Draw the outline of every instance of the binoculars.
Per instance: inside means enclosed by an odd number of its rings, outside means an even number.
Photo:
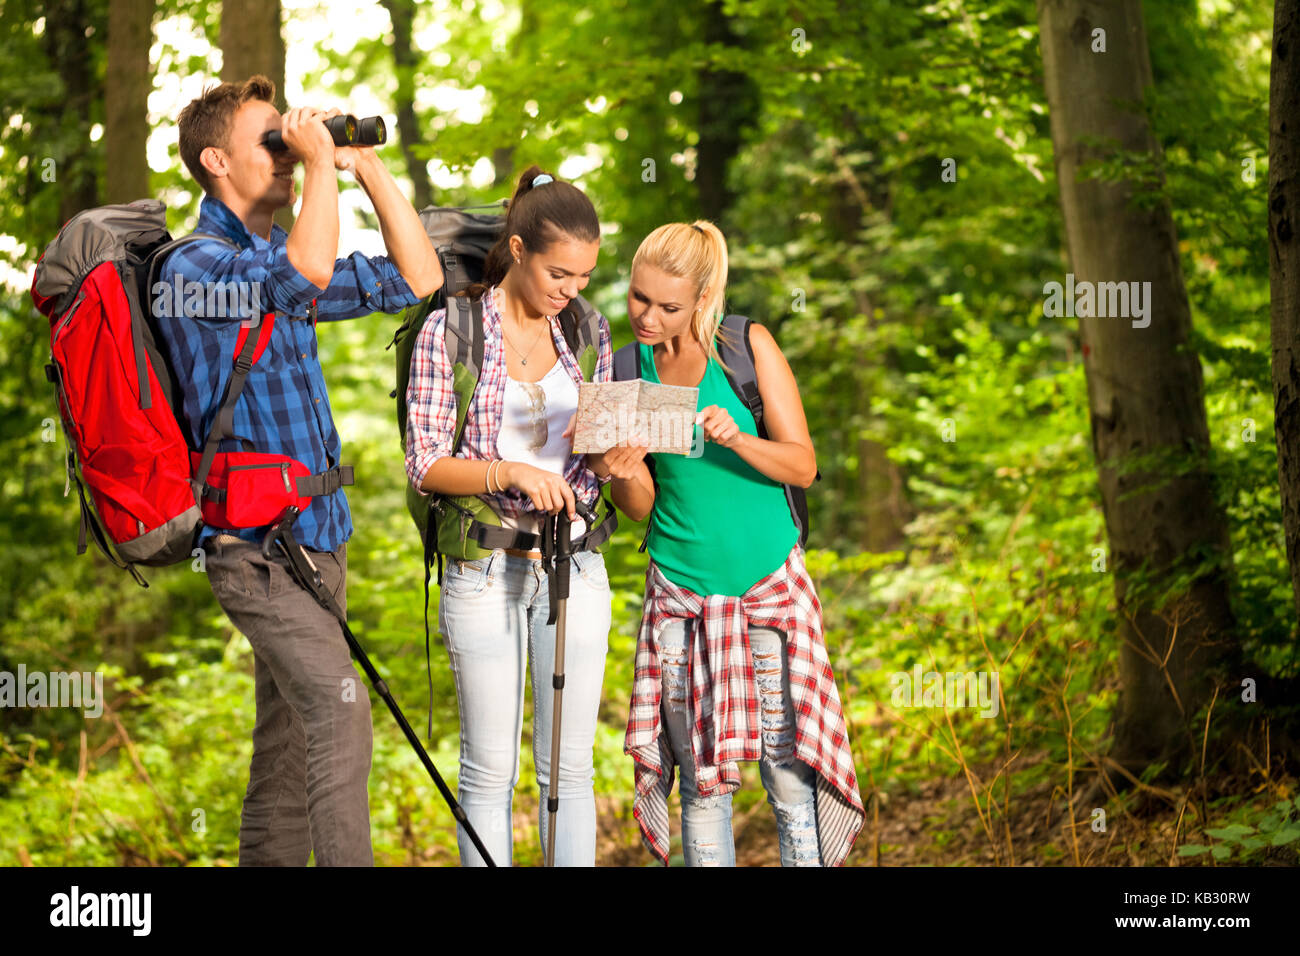
[[[386,142],[386,128],[382,116],[372,116],[359,119],[351,114],[341,114],[329,118],[323,121],[336,146],[371,146],[380,145]],[[271,130],[264,135],[262,145],[272,151],[284,151],[288,149],[279,130]]]

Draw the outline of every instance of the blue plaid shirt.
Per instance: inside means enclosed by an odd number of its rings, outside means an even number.
[[[250,372],[233,414],[234,438],[221,441],[218,451],[243,451],[239,438],[248,439],[254,451],[284,454],[303,462],[315,475],[340,464],[341,440],[333,421],[317,347],[315,327],[307,312],[315,297],[319,320],[339,320],[378,312],[397,312],[418,301],[396,267],[385,257],[368,258],[359,253],[336,260],[330,285],[322,290],[300,274],[288,260],[285,230],[274,224],[269,240],[253,235],[224,203],[208,195],[202,202],[196,232],[227,238],[237,249],[218,241],[191,241],[170,254],[157,273],[157,281],[171,285],[200,282],[206,299],[212,283],[236,282],[257,290],[262,310],[278,313],[268,346]],[[201,451],[231,375],[241,321],[257,317],[250,292],[247,310],[233,309],[226,317],[161,315],[156,321],[180,385],[184,422],[192,448]],[[343,490],[314,498],[295,524],[295,535],[307,548],[334,552],[352,533],[351,516]],[[203,527],[200,544],[218,533],[234,533],[247,540],[260,541],[266,528],[231,531]]]

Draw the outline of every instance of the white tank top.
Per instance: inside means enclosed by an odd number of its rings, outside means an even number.
[[[562,476],[570,454],[571,439],[561,436],[577,408],[578,389],[566,372],[561,361],[557,359],[551,369],[538,382],[523,382],[507,377],[504,394],[503,413],[497,441],[499,458],[525,463]],[[503,525],[537,533],[540,528],[540,517],[530,512],[514,520],[503,518]],[[575,539],[586,531],[586,522],[579,517],[572,525],[572,535]]]

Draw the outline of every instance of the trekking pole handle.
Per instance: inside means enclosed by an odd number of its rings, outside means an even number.
[[[596,515],[593,509],[575,495],[575,509],[580,517],[586,521],[589,529],[595,525],[596,521]]]
[[[267,560],[271,560],[273,546],[282,533],[292,525],[300,513],[300,509],[295,506],[289,506],[284,510],[276,521],[270,527],[262,542],[262,555]]]
[[[555,517],[553,524],[554,542],[555,568],[559,570],[561,564],[567,565],[568,560],[572,553],[571,524],[567,511],[562,509]],[[567,596],[567,586],[563,591],[563,596]],[[566,572],[561,580],[567,580]]]

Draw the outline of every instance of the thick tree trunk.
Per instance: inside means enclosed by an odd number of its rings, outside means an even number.
[[[240,83],[257,74],[265,75],[276,84],[276,107],[282,112],[286,111],[285,84],[285,49],[281,27],[281,5],[279,0],[223,0],[220,36],[223,59],[221,79],[226,82]]]
[[[1275,422],[1282,514],[1288,560],[1296,603],[1300,607],[1300,368],[1296,359],[1300,343],[1300,252],[1294,232],[1300,213],[1300,3],[1295,0],[1275,0],[1270,92],[1269,186],[1268,224],[1269,240],[1272,370],[1275,405]]]
[[[151,86],[149,54],[154,3],[140,0],[110,0],[105,91],[105,200],[109,203],[123,203],[149,196],[149,169],[146,150],[148,134],[147,101]]]
[[[1160,151],[1143,113],[1134,107],[1152,82],[1140,0],[1038,0],[1040,38],[1062,210],[1075,282],[1146,282],[1149,326],[1135,328],[1132,317],[1080,317],[1095,455],[1119,613],[1121,693],[1115,718],[1116,740],[1111,756],[1134,772],[1164,758],[1176,762],[1190,744],[1189,719],[1208,698],[1213,665],[1235,646],[1234,623],[1228,603],[1231,557],[1226,517],[1215,501],[1200,364],[1189,344],[1191,321],[1172,216],[1166,200],[1140,209],[1133,202],[1137,181],[1078,180],[1080,165],[1117,149],[1147,154],[1159,165]],[[1094,52],[1098,29],[1104,31],[1105,52]],[[1171,599],[1162,607],[1157,597],[1168,589]],[[1098,137],[1104,145],[1084,143],[1085,137]],[[1144,575],[1151,588],[1137,590]]]
[[[63,85],[66,105],[61,125],[65,133],[72,133],[76,143],[60,160],[57,167],[57,181],[61,184],[59,218],[62,223],[78,212],[99,205],[98,184],[90,139],[91,111],[96,87],[91,70],[94,60],[92,47],[86,31],[93,26],[86,0],[53,0],[46,5],[45,43],[49,58],[55,65]]]
[[[416,7],[415,0],[381,0],[389,14],[393,30],[394,41],[392,49],[396,71],[397,87],[395,98],[399,145],[413,189],[414,206],[418,210],[433,204],[433,192],[426,161],[415,156],[415,148],[424,144],[414,105],[414,76],[418,57],[412,46],[413,25]]]
[[[265,75],[274,82],[276,93],[275,106],[282,114],[287,108],[285,85],[285,46],[282,32],[280,0],[222,0],[220,39],[223,57],[221,79],[226,82],[240,83],[257,74]],[[275,221],[287,230],[293,226],[293,212],[289,206],[276,212]]]

